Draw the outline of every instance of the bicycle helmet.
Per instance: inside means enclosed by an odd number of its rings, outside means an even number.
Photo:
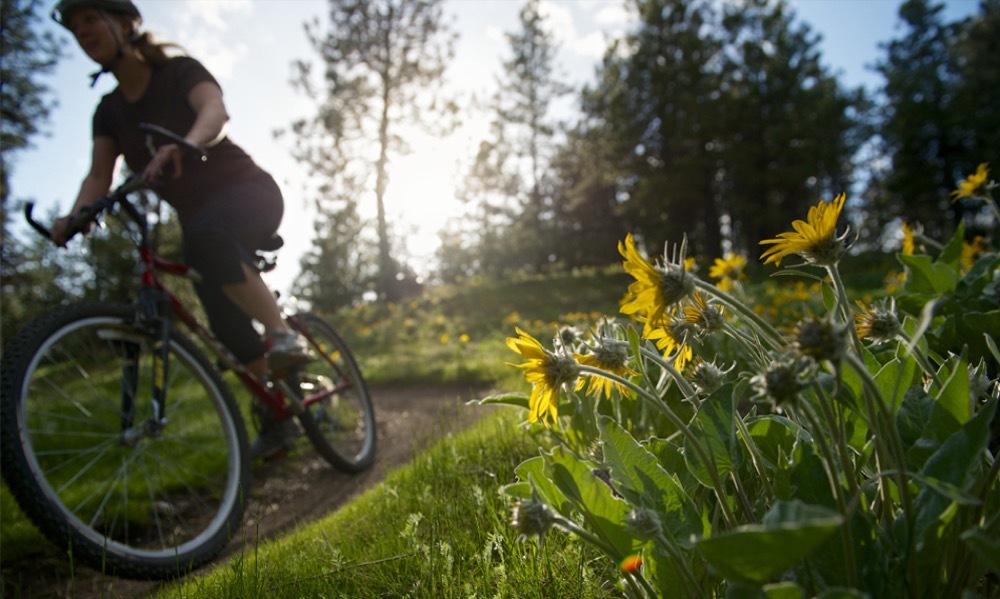
[[[124,14],[139,20],[142,18],[137,6],[130,0],[60,0],[52,11],[52,19],[67,29],[68,23],[74,11],[86,8],[93,8],[114,14]]]

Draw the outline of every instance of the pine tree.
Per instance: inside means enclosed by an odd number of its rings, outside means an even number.
[[[527,0],[519,14],[519,30],[505,34],[512,55],[502,63],[503,70],[490,109],[492,113],[490,136],[482,142],[462,193],[465,200],[475,206],[476,222],[477,268],[491,274],[514,270],[544,268],[559,255],[560,250],[552,234],[556,225],[556,188],[550,172],[559,132],[551,114],[553,102],[571,91],[570,87],[557,79],[555,62],[556,44],[552,33],[546,29],[538,0]]]
[[[349,211],[331,230],[318,231],[319,235],[352,234],[356,219],[351,212],[357,209],[356,202],[370,200],[376,204],[377,265],[376,291],[381,298],[396,299],[396,276],[400,269],[392,252],[390,222],[385,209],[385,195],[391,172],[391,158],[409,151],[401,134],[409,127],[433,128],[446,121],[452,107],[444,98],[441,88],[445,68],[452,55],[454,39],[443,19],[441,0],[329,0],[329,30],[322,32],[317,21],[307,27],[307,34],[322,64],[322,82],[316,87],[309,64],[299,63],[297,87],[318,103],[316,117],[295,124],[293,131],[299,139],[295,155],[331,184],[325,187],[333,190],[335,182],[351,181],[352,198],[337,189],[335,202]],[[323,206],[324,199],[319,196],[320,212],[333,223],[339,220],[334,213],[338,206]],[[310,278],[343,277],[351,274],[327,270],[308,274]],[[317,239],[318,255],[322,255],[332,240]],[[324,269],[324,264],[312,265]]]
[[[959,180],[975,171],[979,163],[988,162],[992,173],[1000,172],[1000,64],[1000,0],[984,0],[980,5],[978,13],[959,24],[950,52],[959,76],[950,113],[957,121],[963,154],[955,160],[958,171],[952,175]],[[973,217],[986,207],[981,201],[962,205],[970,216],[968,235],[987,235],[996,231],[996,223],[992,218],[978,219]]]
[[[954,59],[950,52],[956,33],[955,25],[945,23],[942,15],[943,5],[933,5],[927,0],[909,0],[900,6],[899,15],[905,29],[904,35],[884,45],[885,57],[876,64],[885,81],[882,91],[885,117],[880,127],[885,153],[892,164],[884,174],[882,184],[888,199],[883,203],[884,217],[905,217],[919,221],[931,237],[944,238],[961,216],[961,204],[950,204],[949,192],[954,189],[959,175],[959,164],[966,159],[958,126],[958,116],[953,109],[955,92],[960,83]]]
[[[42,79],[52,72],[61,53],[61,47],[50,33],[42,33],[38,11],[46,6],[39,0],[4,0],[0,5],[0,289],[3,295],[2,328],[4,334],[14,331],[30,316],[46,304],[35,295],[48,297],[54,289],[50,273],[40,271],[55,248],[49,243],[23,245],[11,233],[9,220],[16,209],[12,204],[10,181],[17,153],[31,146],[31,138],[39,134],[47,121],[54,102],[49,88]]]
[[[750,0],[740,4],[724,4],[722,22],[725,38],[721,92],[717,102],[723,126],[715,145],[720,159],[719,197],[732,224],[730,238],[738,251],[756,253],[759,241],[782,231],[789,218],[802,214],[805,207],[850,189],[853,160],[863,138],[860,122],[851,116],[864,107],[863,90],[845,91],[820,62],[819,38],[807,24],[796,22],[794,14],[782,0]]]
[[[663,247],[663,242],[679,243],[686,234],[700,252],[717,253],[721,243],[718,208],[712,188],[717,166],[712,143],[717,136],[718,114],[714,107],[719,85],[719,73],[714,64],[720,48],[711,2],[700,0],[630,0],[639,18],[638,29],[607,51],[594,86],[584,91],[584,107],[589,135],[599,136],[607,148],[618,201],[629,228],[647,241],[648,247]]]

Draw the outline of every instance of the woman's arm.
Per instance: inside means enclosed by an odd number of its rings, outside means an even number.
[[[82,183],[76,199],[69,215],[56,220],[51,229],[53,242],[63,247],[68,239],[68,227],[70,218],[78,213],[84,206],[90,206],[109,191],[111,184],[114,170],[119,154],[119,150],[116,142],[112,138],[104,136],[95,136],[93,142],[91,164],[90,168]]]
[[[224,138],[229,117],[225,106],[220,88],[211,82],[202,82],[193,87],[189,93],[187,100],[197,115],[196,120],[190,131],[185,135],[185,139],[199,148],[208,148],[213,146]]]
[[[185,136],[187,141],[200,148],[207,148],[213,146],[224,138],[229,117],[224,104],[220,88],[212,82],[205,81],[194,86],[188,94],[187,101],[196,114],[195,122]],[[167,144],[160,147],[143,172],[143,178],[154,179],[158,177],[167,163],[172,164],[174,178],[179,178],[183,173],[182,167],[183,151],[175,144]]]

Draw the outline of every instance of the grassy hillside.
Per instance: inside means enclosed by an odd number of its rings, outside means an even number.
[[[374,385],[409,385],[427,382],[481,382],[514,381],[504,363],[513,357],[503,342],[518,326],[546,339],[562,324],[588,324],[600,316],[617,314],[619,301],[627,289],[628,279],[619,267],[600,270],[589,270],[543,278],[538,277],[496,282],[472,280],[461,285],[430,288],[420,297],[396,304],[367,305],[342,311],[329,317],[354,350],[370,383]]]

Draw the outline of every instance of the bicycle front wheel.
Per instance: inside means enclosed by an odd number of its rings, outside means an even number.
[[[376,431],[374,410],[364,378],[354,358],[346,344],[328,324],[314,314],[298,314],[290,320],[291,325],[303,335],[320,358],[297,370],[297,383],[304,409],[298,418],[311,442],[322,457],[335,467],[346,472],[359,472],[369,467],[374,461],[376,445]]]
[[[178,577],[212,560],[239,531],[250,477],[247,436],[237,405],[213,366],[193,342],[176,332],[170,337],[166,370],[156,359],[162,342],[133,325],[133,308],[109,304],[92,304],[63,307],[33,322],[7,346],[2,359],[2,462],[4,479],[26,515],[56,546],[71,548],[73,558],[115,576],[149,579]],[[152,377],[162,376],[167,396],[165,414],[153,414]]]

